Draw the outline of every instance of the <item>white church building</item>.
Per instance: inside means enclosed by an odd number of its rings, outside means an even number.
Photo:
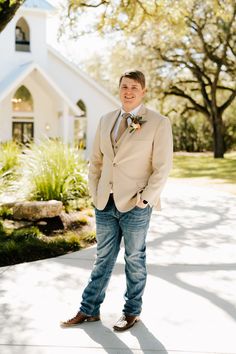
[[[55,138],[60,138],[65,142],[90,151],[99,119],[101,115],[116,108],[120,102],[108,92],[54,49],[48,45],[46,40],[47,28],[47,15],[55,9],[47,2],[43,0],[27,0],[0,35],[0,142],[13,140],[24,144],[33,140],[37,142],[44,137]]]

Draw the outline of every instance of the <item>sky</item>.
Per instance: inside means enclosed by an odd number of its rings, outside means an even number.
[[[107,50],[109,46],[109,43],[107,39],[104,39],[96,33],[88,35],[84,35],[76,40],[69,40],[66,38],[61,39],[59,43],[57,39],[58,29],[60,25],[59,14],[55,13],[54,15],[49,15],[48,20],[48,26],[47,37],[48,43],[55,47],[59,50],[70,59],[78,63],[83,62],[97,53],[100,54]],[[64,0],[48,0],[55,8],[59,9],[60,4]],[[81,21],[81,26],[86,26],[91,20],[88,16],[83,18],[83,24]]]

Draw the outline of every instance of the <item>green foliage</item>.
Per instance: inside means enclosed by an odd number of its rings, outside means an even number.
[[[223,157],[225,150],[230,150],[235,144],[236,139],[231,121],[227,121],[226,110],[233,105],[236,96],[235,83],[236,58],[235,54],[236,4],[234,0],[208,0],[204,1],[190,0],[173,0],[170,7],[168,1],[130,1],[128,6],[123,6],[123,1],[119,0],[114,3],[117,12],[112,12],[111,18],[104,13],[105,19],[103,23],[103,29],[124,29],[123,33],[113,34],[113,45],[111,56],[96,58],[88,64],[89,73],[97,76],[103,83],[114,83],[117,87],[119,77],[121,73],[132,68],[140,69],[146,73],[148,85],[148,100],[160,111],[164,101],[168,100],[167,112],[175,109],[180,117],[189,114],[188,120],[193,111],[198,117],[202,116],[206,123],[206,134],[201,134],[198,126],[193,126],[192,121],[187,125],[188,132],[179,131],[180,125],[174,127],[178,136],[186,134],[192,142],[183,142],[177,136],[176,150],[181,149],[186,146],[186,149],[195,151],[213,149],[215,157]],[[139,6],[143,5],[142,9],[144,22],[135,22],[140,13]],[[111,7],[114,2],[108,1],[105,6]],[[195,142],[199,137],[203,138],[203,142]],[[75,7],[82,6],[80,2],[76,2]],[[210,131],[209,142],[207,142],[207,136]],[[112,92],[116,92],[115,87]],[[119,24],[123,22],[124,26]]]
[[[52,237],[50,238],[42,235],[36,227],[24,228],[18,230],[14,230],[11,234],[7,235],[4,231],[0,222],[0,266],[4,266],[17,263],[26,262],[47,258],[58,256],[64,254],[68,252],[73,252],[79,250],[81,247],[81,242],[79,237],[75,235],[71,235],[68,237],[64,236]]]
[[[173,168],[171,172],[171,177],[180,178],[188,178],[203,177],[213,179],[221,179],[228,183],[236,183],[236,152],[225,154],[225,159],[215,159],[207,154],[175,154]]]
[[[72,211],[79,211],[87,208],[91,208],[92,206],[92,201],[90,196],[85,196],[85,197],[77,199],[69,200],[65,206],[66,212],[68,212],[68,213]]]
[[[1,206],[3,207],[0,207],[0,217],[4,219],[9,218],[7,219],[11,219],[13,214],[13,212],[12,208],[9,208],[5,206]]]
[[[1,221],[0,222],[0,241],[2,236],[3,238],[6,234],[6,232]]]
[[[7,173],[9,174],[12,173],[19,164],[19,158],[21,150],[17,144],[11,141],[9,141],[0,144],[0,175],[3,175]]]
[[[12,181],[16,179],[18,175],[18,170],[20,162],[20,156],[21,150],[19,146],[15,143],[11,141],[7,141],[9,142],[0,143],[0,193],[6,191],[7,187],[8,188]]]
[[[225,145],[226,151],[235,151],[236,149],[236,101],[226,112],[225,123],[224,121],[225,133]]]
[[[88,220],[86,216],[84,215],[82,216],[80,216],[78,220],[79,224],[82,225],[87,225],[88,224]]]
[[[27,228],[23,228],[14,230],[11,235],[10,238],[15,241],[18,242],[31,239],[36,239],[34,238],[40,237],[41,234],[37,227],[29,227]]]
[[[87,244],[92,244],[96,242],[96,232],[94,231],[86,231],[82,232],[80,236],[80,240],[86,243]]]
[[[86,175],[87,175],[86,164],[82,158],[78,150],[73,149],[59,141],[46,140],[37,145],[33,144],[29,149],[25,150],[22,159],[23,168],[30,190],[30,199],[37,200],[60,200],[64,203],[76,198],[82,198],[88,196],[88,191]]]
[[[212,139],[212,132],[210,124],[201,117],[191,117],[182,116],[174,120],[172,124],[173,135],[174,147],[174,151],[199,152],[208,151],[212,151],[213,140]]]

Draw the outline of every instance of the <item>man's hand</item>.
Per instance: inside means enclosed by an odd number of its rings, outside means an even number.
[[[143,209],[147,207],[148,203],[145,204],[141,198],[138,203],[137,202],[136,206]]]

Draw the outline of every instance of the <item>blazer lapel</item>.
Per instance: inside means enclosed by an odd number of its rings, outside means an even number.
[[[120,146],[119,149],[123,146],[124,146],[125,142],[128,142],[133,136],[136,132],[134,130],[131,134],[130,131],[130,127],[129,125],[118,141]],[[140,108],[140,109],[137,114],[138,116],[142,116],[143,118],[143,120],[147,120],[146,117],[146,109],[144,105],[143,104]],[[121,143],[122,141],[122,145]]]
[[[109,150],[111,153],[113,158],[115,154],[113,150],[112,135],[111,135],[115,124],[118,117],[119,117],[120,113],[120,109],[119,109],[115,111],[109,120],[109,123],[107,127],[107,132],[106,134],[108,135],[107,138],[109,142]]]
[[[118,141],[119,143],[125,139],[125,138],[130,137],[136,132],[134,132],[130,133],[130,128],[129,125]],[[142,116],[144,121],[146,118],[146,109],[144,105],[142,105],[139,110],[137,114],[138,116]]]
[[[120,109],[119,109],[115,111],[112,116],[109,120],[109,124],[107,128],[108,139],[109,143],[109,150],[111,154],[111,155],[114,159],[115,154],[113,149],[112,136],[112,131],[116,122],[117,118],[118,118],[120,113]],[[128,143],[135,133],[135,131],[134,130],[131,134],[130,131],[130,127],[128,126],[127,128],[120,138],[117,143],[119,147],[117,151],[116,156],[119,155],[120,150],[122,150],[122,147],[125,146],[125,143]],[[146,120],[146,109],[144,105],[143,104],[140,108],[140,109],[137,114],[138,115],[143,117],[143,120]]]

